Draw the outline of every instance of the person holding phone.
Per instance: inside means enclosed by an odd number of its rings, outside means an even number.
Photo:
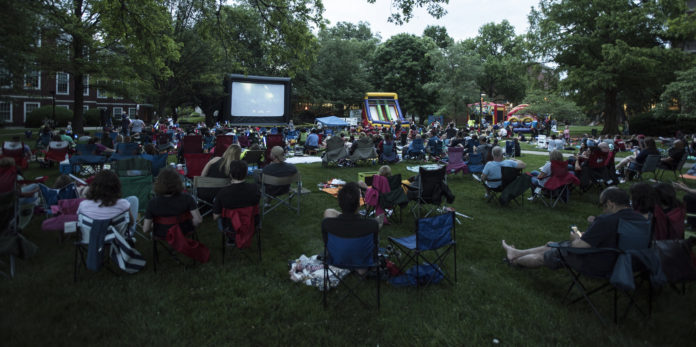
[[[581,248],[616,248],[619,220],[645,220],[644,216],[630,208],[630,198],[628,193],[616,187],[609,187],[600,194],[599,202],[603,209],[603,214],[594,218],[586,232],[582,233],[577,228],[571,229],[568,241],[560,242],[561,246]],[[518,249],[502,240],[502,246],[506,253],[505,262],[511,265],[526,268],[535,268],[546,266],[552,269],[557,269],[563,266],[561,260],[561,250],[545,245],[527,249]],[[563,253],[563,258],[572,266],[602,273],[611,272],[616,260],[616,255],[612,254],[582,258],[570,253]]]

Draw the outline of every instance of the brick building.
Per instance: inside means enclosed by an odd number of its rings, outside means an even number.
[[[27,116],[30,112],[42,106],[52,105],[55,96],[55,108],[62,107],[74,110],[74,82],[72,76],[67,73],[60,73],[51,74],[41,71],[35,71],[24,75],[23,84],[20,88],[12,85],[11,79],[5,69],[5,74],[0,73],[0,121],[5,126],[23,126]],[[112,115],[129,114],[132,118],[138,111],[138,104],[130,100],[109,96],[100,89],[90,87],[88,74],[84,79],[84,110],[95,109],[104,109]]]

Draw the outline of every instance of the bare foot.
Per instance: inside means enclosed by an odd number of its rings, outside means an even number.
[[[504,241],[506,240],[502,240],[502,246],[506,252],[506,254],[508,261],[513,262],[519,255],[518,256],[518,252],[514,247],[514,246],[509,245]]]

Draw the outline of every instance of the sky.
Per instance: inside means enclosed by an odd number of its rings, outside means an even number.
[[[437,25],[445,27],[450,37],[458,41],[477,36],[479,27],[490,22],[500,23],[503,19],[507,19],[515,29],[518,35],[527,31],[528,27],[527,15],[529,14],[531,7],[538,5],[538,0],[451,0],[444,7],[449,13],[438,20],[431,16],[422,7],[414,11],[414,16],[409,23],[400,26],[386,21],[392,12],[391,5],[391,0],[377,0],[375,4],[370,4],[365,0],[322,0],[325,8],[324,18],[330,21],[329,26],[333,26],[338,22],[343,21],[357,24],[359,21],[368,22],[373,33],[379,33],[383,41],[396,34],[405,32],[420,36],[428,25]]]

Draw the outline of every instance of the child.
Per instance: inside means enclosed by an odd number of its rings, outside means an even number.
[[[66,131],[65,131],[67,135],[72,135],[72,125],[70,121],[69,121],[66,127]]]

